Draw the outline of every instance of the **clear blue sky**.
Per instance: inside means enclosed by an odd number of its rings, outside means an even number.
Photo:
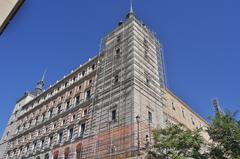
[[[203,0],[199,1],[187,0],[135,0],[134,9],[139,18],[143,20],[157,35],[159,39],[164,46],[164,54],[165,58],[168,87],[180,97],[184,101],[189,104],[192,108],[206,119],[213,114],[211,103],[211,98],[218,97],[223,108],[227,108],[232,110],[236,110],[240,108],[240,76],[239,72],[240,68],[240,22],[239,18],[240,12],[239,8],[240,4],[240,0]],[[113,29],[122,18],[124,18],[129,9],[129,0],[67,0],[63,1],[55,0],[42,0],[40,1],[30,0],[25,2],[23,6],[0,38],[0,73],[1,77],[0,82],[1,93],[0,98],[0,135],[1,135],[11,113],[16,100],[26,91],[33,89],[36,83],[40,79],[45,68],[48,68],[46,79],[46,85],[48,86],[67,74],[89,58],[94,56],[98,52],[99,48],[100,39]]]

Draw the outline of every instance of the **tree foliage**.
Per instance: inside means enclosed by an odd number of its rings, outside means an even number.
[[[213,143],[211,146],[210,154],[211,158],[215,159],[223,159],[227,158],[236,159],[240,159],[240,123],[236,118],[236,113],[232,113],[228,111],[225,115],[219,115],[215,117],[216,118],[212,120],[212,124],[209,127],[207,131]]]
[[[240,122],[236,118],[236,113],[227,112],[225,115],[218,115],[212,120],[212,124],[208,127],[207,132],[210,138],[210,144],[205,142],[204,141],[200,134],[200,129],[193,131],[188,130],[184,129],[182,125],[173,125],[169,127],[162,129],[158,129],[153,131],[154,143],[153,148],[149,152],[147,158],[150,159],[186,159],[190,158],[197,159],[240,159]]]
[[[204,154],[201,154],[201,149],[203,142],[203,140],[200,134],[200,130],[192,131],[188,130],[184,130],[184,128],[180,125],[174,125],[163,129],[155,130],[153,131],[154,143],[155,141],[154,147],[150,153],[149,152],[148,158],[177,159],[193,158],[200,159],[204,158]]]

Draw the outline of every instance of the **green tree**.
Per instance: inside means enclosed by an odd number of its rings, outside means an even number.
[[[237,121],[236,117],[237,113],[232,113],[228,110],[225,115],[218,115],[212,120],[212,124],[209,127],[207,131],[213,143],[210,148],[209,157],[213,159],[224,159],[228,158],[235,159],[240,159],[240,121]]]
[[[206,158],[204,154],[201,153],[201,148],[203,144],[203,140],[200,134],[200,129],[199,129],[195,131],[185,130],[182,125],[174,125],[163,129],[153,130],[154,144],[153,149],[149,151],[149,153],[147,157],[149,159],[156,159],[154,158],[163,159],[185,159],[187,158],[202,159]]]

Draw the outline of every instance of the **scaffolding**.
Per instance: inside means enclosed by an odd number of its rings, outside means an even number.
[[[95,84],[94,98],[89,110],[89,117],[86,126],[86,131],[82,143],[81,159],[117,159],[134,157],[139,155],[143,155],[144,150],[150,146],[152,141],[152,137],[151,133],[154,126],[146,116],[142,114],[144,105],[141,101],[145,99],[140,99],[140,104],[136,101],[134,92],[137,91],[145,98],[147,98],[159,108],[162,106],[162,101],[160,87],[163,86],[164,79],[163,70],[163,66],[160,48],[155,40],[148,42],[140,40],[136,32],[136,25],[130,21],[123,24],[114,31],[105,37],[101,42],[98,58]],[[154,69],[150,70],[142,61],[142,65],[135,61],[140,58],[137,54],[141,54],[142,50],[138,50],[137,45],[144,45],[142,47],[147,50],[149,57],[143,57],[142,60],[150,60],[146,63]],[[150,74],[148,76],[150,84],[145,83],[146,74]],[[140,121],[136,121],[136,112],[138,112],[140,116]],[[144,69],[148,70],[149,73],[143,73]]]

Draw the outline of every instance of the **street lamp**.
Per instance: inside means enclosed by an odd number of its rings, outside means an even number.
[[[140,138],[139,129],[140,117],[138,114],[136,117],[138,131],[137,134],[138,132],[137,136],[138,134],[137,139],[138,137],[138,156],[140,156]]]

